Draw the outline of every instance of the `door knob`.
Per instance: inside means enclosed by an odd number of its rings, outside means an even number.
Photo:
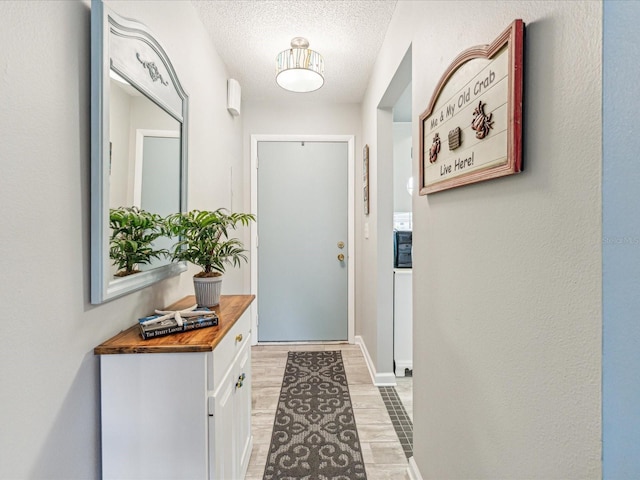
[[[345,258],[344,254],[340,253],[337,257],[339,261],[343,262]]]

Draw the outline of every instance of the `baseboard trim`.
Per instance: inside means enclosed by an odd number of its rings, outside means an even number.
[[[376,373],[374,383],[375,386],[397,386],[395,375],[392,373]]]
[[[256,345],[263,346],[269,346],[298,345],[329,345],[348,344],[352,344],[346,340],[338,340],[336,341],[260,341],[256,343]]]
[[[355,337],[355,343],[360,346],[362,352],[366,362],[372,381],[375,386],[396,386],[396,378],[393,372],[385,373],[378,373],[367,349],[366,344],[361,336],[357,335]]]
[[[412,457],[410,457],[408,461],[409,465],[407,471],[408,475],[411,480],[423,480],[423,478],[414,459],[413,455]]]

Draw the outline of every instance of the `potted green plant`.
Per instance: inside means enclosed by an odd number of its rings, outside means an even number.
[[[231,213],[225,209],[221,208],[214,211],[206,211],[194,210],[188,212],[172,214],[166,220],[166,226],[171,234],[179,237],[179,241],[175,244],[171,259],[181,261],[187,261],[201,267],[202,271],[194,275],[194,288],[198,305],[208,307],[218,305],[220,296],[222,277],[227,266],[240,266],[242,260],[247,261],[243,244],[238,238],[229,238],[229,232],[242,225],[246,226],[255,219],[255,215],[243,213]]]
[[[135,207],[121,207],[110,210],[110,226],[111,230],[109,256],[118,270],[115,276],[122,277],[140,272],[138,265],[148,264],[154,259],[169,255],[169,251],[165,249],[155,249],[153,243],[158,237],[165,235],[166,231],[162,217],[156,214],[151,213]]]

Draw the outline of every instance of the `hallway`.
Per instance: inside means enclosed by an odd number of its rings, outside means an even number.
[[[357,427],[368,480],[391,480],[408,479],[406,457],[394,429],[378,389],[373,384],[362,353],[359,346],[342,344],[319,345],[309,344],[305,345],[261,345],[252,347],[252,427],[254,440],[253,451],[245,480],[255,480],[262,479],[270,442],[274,418],[288,351],[333,350],[341,350]]]

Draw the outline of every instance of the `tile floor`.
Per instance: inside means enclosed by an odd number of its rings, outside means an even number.
[[[395,387],[391,386],[380,386],[379,390],[385,404],[388,413],[407,459],[413,456],[413,424],[411,419],[408,415],[397,392]]]
[[[356,345],[307,345],[262,345],[252,347],[252,425],[254,441],[253,451],[245,480],[261,480],[266,462],[274,418],[288,351],[299,350],[341,350],[345,368],[368,480],[408,480],[406,457],[392,424],[379,391],[373,384],[360,347]]]

